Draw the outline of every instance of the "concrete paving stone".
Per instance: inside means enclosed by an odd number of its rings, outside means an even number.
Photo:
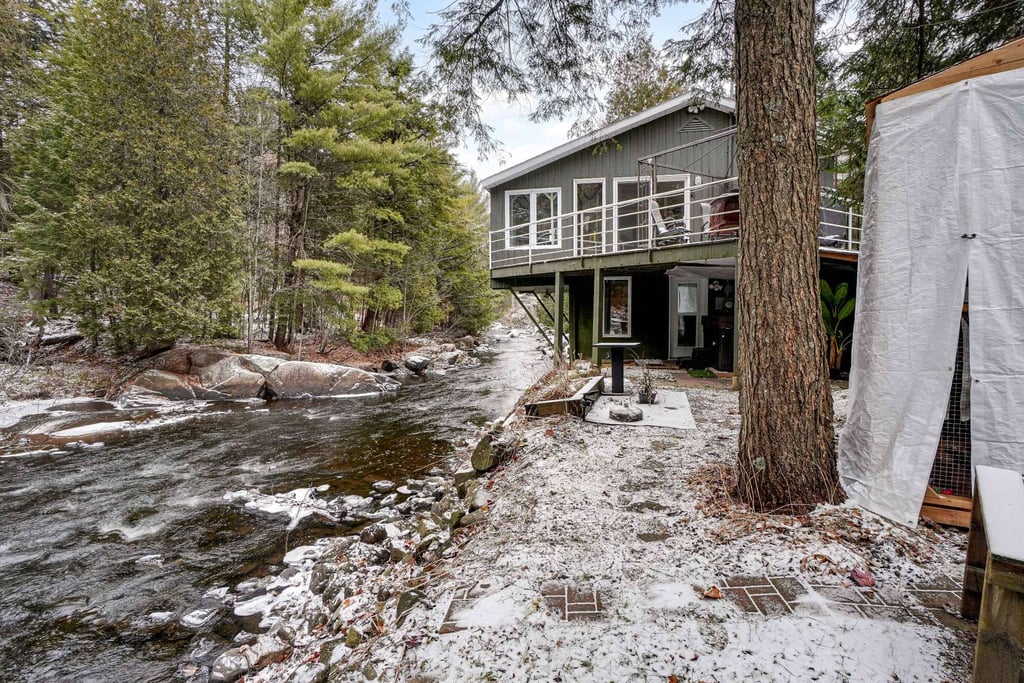
[[[756,595],[780,595],[774,585],[768,585],[766,586],[748,586],[744,588],[751,596]]]
[[[824,606],[817,603],[810,603],[797,602],[789,605],[796,616],[820,617],[828,616],[828,612]]]
[[[752,595],[751,599],[755,604],[763,615],[768,616],[779,616],[791,614],[792,611],[785,601],[777,594],[772,595]]]
[[[961,581],[948,576],[939,576],[932,580],[915,584],[914,588],[927,591],[959,591],[963,588]]]
[[[730,587],[772,586],[767,577],[763,576],[748,576],[740,575],[727,578],[724,583],[725,586]]]
[[[562,613],[566,621],[604,617],[605,613],[600,594],[597,590],[590,588],[583,588],[569,585],[549,584],[542,587],[541,592],[546,601],[554,608]]]
[[[725,598],[737,606],[741,611],[749,613],[759,613],[758,609],[749,596],[744,588],[722,588],[722,592]]]
[[[942,625],[933,613],[935,610],[917,607],[908,607],[907,611],[913,621],[915,621],[924,625],[935,626]]]
[[[836,615],[842,615],[859,618],[863,618],[865,617],[864,613],[860,611],[860,606],[852,603],[846,603],[830,602],[828,605],[828,610]]]
[[[890,606],[906,606],[908,602],[905,589],[903,591],[887,586],[876,586],[871,588],[858,588],[857,591],[867,598],[868,603]]]
[[[471,587],[465,590],[466,598],[475,598],[484,597],[494,591],[497,587],[497,583],[491,579],[478,582]]]
[[[930,609],[929,612],[942,626],[964,632],[973,633],[977,633],[977,626],[976,622],[968,621],[943,609]]]
[[[439,631],[442,634],[452,633],[463,630],[465,627],[461,626],[458,621],[459,614],[471,608],[475,601],[471,599],[459,598],[458,597],[453,599],[447,611]],[[462,591],[463,595],[466,591]]]
[[[864,615],[870,618],[902,622],[906,622],[914,620],[906,608],[889,606],[873,605],[862,605],[860,608]]]
[[[911,590],[908,594],[916,599],[922,606],[930,608],[941,608],[948,604],[959,605],[960,595],[951,591],[941,590]]]
[[[771,577],[769,580],[776,589],[783,599],[790,603],[794,603],[802,596],[807,594],[807,588],[799,579],[792,577]]]
[[[833,603],[865,604],[865,600],[863,595],[854,589],[839,586],[829,585],[812,586],[811,588],[818,594]]]

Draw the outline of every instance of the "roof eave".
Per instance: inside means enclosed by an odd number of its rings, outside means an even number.
[[[488,190],[577,152],[604,141],[626,131],[699,102],[704,105],[726,113],[735,113],[735,102],[727,97],[713,100],[703,97],[691,91],[684,94],[568,142],[490,176],[481,181],[482,188]]]

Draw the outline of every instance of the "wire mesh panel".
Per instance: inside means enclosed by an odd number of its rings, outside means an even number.
[[[969,325],[966,311],[962,316],[953,381],[930,479],[929,485],[938,493],[968,497],[972,495],[971,484],[970,377],[969,352]]]

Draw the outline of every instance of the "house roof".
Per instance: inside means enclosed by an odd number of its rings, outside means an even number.
[[[1024,67],[1024,38],[1019,38],[934,74],[895,91],[869,101],[867,105],[867,128],[869,135],[873,124],[876,107],[881,103],[942,87],[963,80]]]
[[[679,96],[558,146],[532,158],[503,170],[485,179],[481,183],[484,188],[489,189],[537,169],[559,159],[563,158],[629,130],[692,105],[707,106],[728,113],[735,112],[735,101],[729,98],[709,99],[693,91],[689,91]]]

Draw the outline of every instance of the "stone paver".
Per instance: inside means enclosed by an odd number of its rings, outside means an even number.
[[[808,615],[824,615],[826,608],[829,612],[861,618],[885,619],[949,626],[963,630],[972,628],[971,624],[957,616],[962,585],[957,579],[942,577],[932,582],[916,584],[902,592],[886,587],[868,587],[813,583],[807,583],[796,577],[740,576],[725,578],[721,594],[743,612],[771,617],[789,614]],[[824,605],[804,599],[811,593],[825,599]]]
[[[600,594],[596,589],[565,584],[547,584],[542,589],[542,595],[552,607],[561,611],[567,621],[598,618],[605,616]]]
[[[450,604],[443,622],[439,630],[440,634],[453,633],[466,628],[460,624],[459,617],[462,613],[470,609],[477,599],[490,593],[496,582],[489,580],[484,580],[470,586],[458,589]]]

